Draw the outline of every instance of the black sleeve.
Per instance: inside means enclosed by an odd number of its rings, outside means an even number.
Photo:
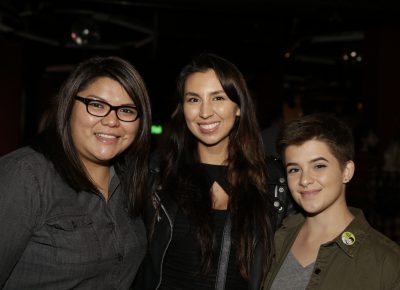
[[[298,212],[297,206],[295,204],[290,193],[287,183],[286,174],[282,162],[279,158],[270,156],[266,158],[267,172],[267,178],[268,188],[269,194],[273,195],[274,208],[275,207],[277,211],[276,230],[281,226],[283,219],[287,216]]]
[[[154,199],[155,198],[154,194],[157,190],[158,186],[160,170],[159,166],[160,160],[160,153],[157,151],[150,156],[149,169],[148,192],[147,191],[146,201],[142,217],[145,224],[147,233],[148,241],[148,247],[150,247],[150,241],[152,234],[154,223],[155,216],[157,212],[155,208]],[[152,263],[151,254],[148,248],[145,256],[133,282],[129,290],[151,290],[156,288],[155,282],[159,276],[155,272]]]

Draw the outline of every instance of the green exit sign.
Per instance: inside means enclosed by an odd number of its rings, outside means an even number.
[[[160,125],[152,125],[151,128],[151,134],[155,135],[159,135],[162,134],[163,130],[162,126]]]

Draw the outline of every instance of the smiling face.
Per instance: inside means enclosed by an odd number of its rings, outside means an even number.
[[[210,147],[226,152],[229,141],[229,135],[234,125],[236,117],[240,115],[240,107],[235,103],[226,95],[218,78],[213,70],[209,70],[205,72],[197,72],[189,75],[185,82],[184,91],[183,110],[187,125],[192,134],[196,137],[199,142],[198,148],[200,152],[209,149]]]
[[[347,207],[345,199],[345,184],[352,178],[354,171],[354,163],[351,161],[346,162],[342,167],[338,160],[331,152],[328,146],[323,141],[315,140],[310,140],[300,145],[291,145],[286,148],[284,152],[284,156],[288,179],[288,185],[295,201],[309,214],[318,214],[325,211],[330,211],[341,210],[345,207]]]
[[[70,122],[72,139],[81,160],[87,169],[94,165],[108,165],[112,159],[121,153],[131,145],[136,135],[139,125],[139,119],[133,122],[123,122],[118,119],[115,111],[111,111],[106,117],[97,117],[89,114],[86,109],[86,105],[79,101],[75,101],[72,111]],[[80,97],[104,101],[114,106],[129,105],[134,106],[135,104],[122,86],[115,80],[106,77],[102,77],[97,79],[89,85],[83,90],[77,93]]]

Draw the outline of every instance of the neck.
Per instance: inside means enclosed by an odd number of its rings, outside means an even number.
[[[319,235],[326,236],[327,241],[331,240],[338,236],[350,223],[354,217],[348,208],[345,202],[331,207],[327,209],[322,212],[315,215],[311,215],[307,216],[306,221],[303,227],[306,229],[310,236],[315,236]]]
[[[212,146],[208,146],[200,142],[198,144],[198,151],[200,162],[203,163],[217,165],[221,165],[225,164],[228,156],[227,147],[228,149],[227,144],[219,144]]]
[[[108,165],[97,164],[84,162],[84,165],[86,169],[86,171],[90,178],[94,183],[94,184],[97,188],[103,195],[107,200],[108,198],[108,189],[110,173],[110,166]]]

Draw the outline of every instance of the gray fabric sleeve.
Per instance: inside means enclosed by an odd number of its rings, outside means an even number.
[[[0,289],[5,284],[12,270],[20,258],[32,234],[35,224],[39,207],[39,188],[38,183],[34,176],[31,166],[20,160],[8,157],[4,157],[0,159],[0,254]]]

